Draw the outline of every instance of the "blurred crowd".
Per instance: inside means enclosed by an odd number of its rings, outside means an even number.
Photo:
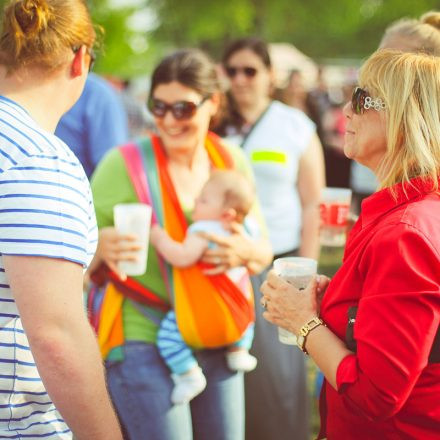
[[[180,49],[164,56],[151,73],[148,92],[138,92],[133,81],[92,73],[97,32],[83,0],[13,0],[5,7],[0,42],[0,304],[0,437],[94,440],[244,440],[309,440],[310,414],[306,353],[321,370],[320,439],[417,438],[436,440],[440,431],[440,354],[439,311],[440,199],[439,192],[440,12],[431,11],[419,19],[397,21],[386,30],[379,49],[361,67],[358,79],[351,68],[336,84],[330,80],[329,66],[318,66],[314,80],[299,66],[288,71],[280,84],[269,44],[256,36],[230,40],[217,64],[199,48]],[[332,280],[315,272],[324,247],[343,247],[348,236],[344,261]],[[348,203],[335,198],[322,210],[325,187],[352,188],[352,211],[361,216],[354,225],[347,225]],[[272,270],[278,261],[291,262],[297,271],[293,276]],[[333,232],[343,238],[335,245],[331,240]],[[313,272],[300,272],[312,262]]]
[[[334,74],[335,66],[319,65],[316,70],[316,77],[312,79],[305,79],[306,72],[300,68],[294,68],[286,72],[285,69],[280,72],[281,80],[277,80],[272,89],[273,98],[304,113],[314,122],[318,136],[323,148],[325,163],[326,186],[332,187],[351,188],[353,192],[352,212],[358,216],[360,209],[360,202],[377,188],[377,181],[372,172],[365,167],[356,164],[344,155],[343,149],[346,119],[342,110],[346,102],[350,100],[353,89],[357,82],[357,67],[336,67],[337,72],[336,79]],[[127,118],[128,128],[128,139],[155,131],[154,119],[146,106],[148,78],[137,78],[133,80],[125,80],[106,75],[102,79],[108,83],[115,92],[115,96],[119,97],[120,105],[124,110]],[[226,90],[228,86],[228,78],[224,71],[219,67],[218,71],[221,76],[221,82]],[[116,137],[111,141],[107,141],[108,146],[122,143],[120,138]],[[276,64],[273,69],[277,69]],[[120,117],[116,120],[121,121]]]

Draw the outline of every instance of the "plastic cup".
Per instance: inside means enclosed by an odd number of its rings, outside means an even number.
[[[346,231],[351,200],[352,193],[351,189],[345,188],[334,188],[328,187],[322,190],[320,208],[321,225],[320,234],[320,243],[322,246],[337,247],[344,246],[346,239]]]
[[[119,233],[124,234],[129,234],[137,236],[140,247],[136,261],[119,261],[118,266],[119,270],[129,276],[138,276],[146,273],[147,263],[149,233],[152,210],[150,205],[140,203],[134,203],[130,204],[118,204],[114,206],[114,224]]]
[[[274,269],[277,274],[293,285],[298,289],[302,290],[305,289],[317,272],[317,261],[313,259],[300,257],[287,257],[274,260]],[[282,328],[278,327],[278,331],[279,341],[285,344],[292,345],[296,345],[297,338],[294,334]]]

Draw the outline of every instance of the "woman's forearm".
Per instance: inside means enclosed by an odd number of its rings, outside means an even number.
[[[347,349],[343,341],[342,341],[329,329],[323,326],[319,326],[308,334],[305,347],[310,356],[322,372],[329,383],[337,390],[337,370],[342,360],[347,356],[354,353]]]
[[[309,258],[318,259],[320,247],[319,240],[319,226],[320,222],[319,213],[316,202],[303,207],[302,216],[302,222],[301,243],[299,253],[300,256]]]
[[[262,238],[254,241],[250,241],[250,244],[248,252],[248,256],[246,259],[245,264],[249,271],[253,274],[257,274],[263,271],[267,267],[271,264],[273,258],[273,254],[272,249],[270,243],[267,239]]]
[[[302,156],[299,163],[298,180],[297,185],[301,201],[302,213],[302,228],[300,252],[301,256],[317,259],[319,255],[319,226],[320,222],[319,207],[319,203],[322,189],[325,185],[325,171],[323,154],[323,150],[318,137],[315,133],[311,139],[310,144]]]

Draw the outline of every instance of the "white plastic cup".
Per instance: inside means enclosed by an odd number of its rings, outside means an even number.
[[[346,236],[346,232],[350,207],[352,193],[351,189],[345,188],[334,188],[328,187],[322,190],[320,208],[321,225],[320,234],[320,243],[322,246],[337,247],[345,246]]]
[[[131,203],[129,204],[118,204],[114,206],[114,225],[118,232],[122,234],[129,234],[137,236],[139,245],[142,247],[138,252],[138,256],[136,261],[122,261],[118,263],[119,270],[125,274],[131,276],[138,276],[146,273],[147,262],[149,234],[152,211],[151,206],[141,203]]]
[[[274,260],[274,269],[277,274],[293,285],[298,289],[302,290],[305,289],[317,272],[317,261],[313,259],[300,257],[287,257]],[[279,341],[288,345],[296,345],[297,339],[296,335],[278,326],[278,331]]]

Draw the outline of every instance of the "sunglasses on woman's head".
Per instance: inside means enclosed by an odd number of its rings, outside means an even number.
[[[241,72],[248,78],[254,78],[257,73],[257,69],[253,67],[239,67],[241,68],[235,67],[230,67],[226,66],[225,69],[226,73],[229,78],[234,78],[237,74]]]
[[[372,99],[369,95],[368,92],[360,87],[356,87],[353,91],[351,102],[351,107],[353,112],[358,115],[363,114],[365,110],[367,110],[371,108],[377,111],[385,110],[386,106],[384,102],[383,102],[381,98]]]
[[[172,104],[168,104],[161,100],[154,98],[150,98],[148,102],[148,108],[153,115],[158,118],[164,118],[167,112],[170,110],[176,120],[187,120],[193,117],[197,110],[210,96],[206,96],[197,104],[193,102],[189,101],[179,101]]]

